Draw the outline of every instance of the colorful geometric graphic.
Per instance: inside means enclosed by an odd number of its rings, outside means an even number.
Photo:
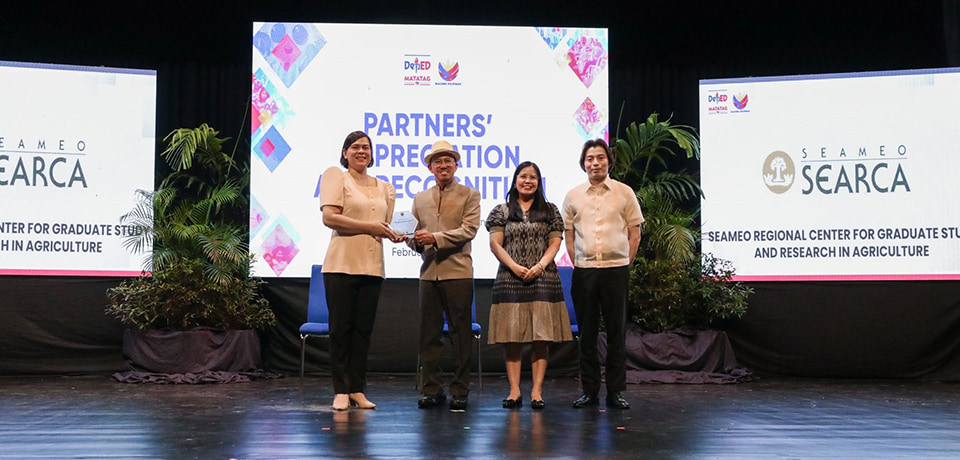
[[[251,98],[251,141],[254,145],[259,142],[266,130],[274,126],[282,128],[295,113],[290,107],[288,103],[269,79],[263,69],[259,69],[253,74]]]
[[[266,23],[253,36],[253,46],[264,58],[288,89],[292,85],[327,42],[313,24],[283,23]]]
[[[285,218],[281,216],[270,226],[271,230],[264,240],[260,254],[263,259],[277,276],[280,276],[290,263],[300,251],[297,245],[300,239],[300,235],[296,233],[292,226]]]
[[[738,94],[733,96],[733,103],[736,109],[741,110],[745,109],[748,103],[748,94]]]
[[[605,117],[588,96],[574,113],[575,126],[583,139],[594,139],[602,136],[601,130],[606,126],[605,122]]]
[[[555,27],[535,27],[535,29],[543,40],[551,49],[555,49],[559,43],[560,43],[567,32],[567,28]]]
[[[441,61],[438,65],[439,69],[438,69],[440,77],[445,81],[453,81],[457,76],[459,72],[459,63],[457,62],[450,63],[449,61]]]
[[[587,88],[591,86],[595,78],[606,68],[608,59],[607,49],[607,39],[604,31],[600,31],[596,37],[582,35],[581,31],[577,31],[568,41],[569,49],[567,56],[570,67]]]
[[[287,155],[291,151],[290,147],[276,128],[271,126],[264,136],[255,144],[253,150],[256,155],[268,168],[272,173]]]
[[[256,199],[255,197],[251,196],[250,201],[249,219],[250,237],[251,239],[260,232],[260,230],[264,228],[265,223],[269,220],[269,215]]]

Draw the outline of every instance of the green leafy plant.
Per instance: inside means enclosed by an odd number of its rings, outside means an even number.
[[[633,321],[649,332],[663,332],[685,327],[706,329],[719,320],[740,317],[747,311],[748,298],[754,291],[747,286],[731,280],[735,272],[731,262],[717,258],[709,253],[703,255],[701,259],[692,259],[681,261],[638,258],[631,268],[631,285],[629,293],[629,302],[632,306],[630,314]]]
[[[144,261],[144,276],[128,280],[107,292],[110,303],[106,311],[127,324],[140,328],[166,328],[187,329],[197,327],[236,329],[257,328],[272,324],[275,320],[269,306],[259,293],[260,282],[249,278],[253,255],[248,251],[246,217],[249,203],[245,190],[249,182],[249,170],[235,161],[234,154],[222,150],[227,139],[218,137],[219,132],[205,124],[195,128],[177,129],[164,138],[167,147],[160,155],[172,169],[155,192],[138,191],[136,206],[120,220],[136,230],[124,241],[125,247],[135,252],[147,251]]]
[[[107,294],[110,304],[107,309],[107,313],[120,319],[122,323],[141,329],[165,329],[186,330],[202,327],[226,330],[247,329],[260,329],[275,323],[275,317],[267,301],[259,293],[261,281],[252,278],[238,279],[229,283],[212,282],[204,273],[204,262],[197,259],[176,259],[161,270],[147,276],[126,280],[117,287],[110,289]]]
[[[706,328],[718,320],[743,316],[746,310],[748,297],[753,292],[748,286],[731,281],[735,269],[730,262],[715,258],[712,254],[699,254],[699,199],[704,196],[697,176],[684,170],[672,171],[677,161],[700,158],[700,143],[694,128],[684,125],[672,125],[670,120],[660,121],[657,113],[652,113],[642,124],[632,123],[625,129],[625,136],[612,142],[617,159],[610,176],[634,188],[645,218],[639,254],[631,268],[631,285],[628,304],[628,314],[641,328],[653,332],[664,332],[683,327]]]
[[[626,129],[624,138],[617,139],[612,143],[617,160],[611,172],[612,177],[632,187],[636,193],[644,213],[645,221],[641,246],[641,255],[659,260],[684,260],[695,259],[697,254],[696,247],[700,237],[697,225],[698,205],[692,209],[684,209],[683,205],[699,199],[702,195],[698,177],[683,170],[675,172],[669,170],[668,158],[678,157],[677,148],[685,153],[687,158],[699,158],[699,140],[693,128],[685,125],[671,125],[670,120],[658,121],[658,113],[652,113],[643,124],[631,123]]]

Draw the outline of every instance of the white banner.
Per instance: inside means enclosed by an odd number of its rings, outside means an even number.
[[[156,71],[30,64],[0,61],[0,98],[3,102],[0,114],[0,274],[122,276],[139,275],[143,256],[132,254],[121,245],[129,230],[118,218],[132,209],[136,189],[154,190]]]
[[[960,169],[960,104],[960,68],[911,71],[700,81],[702,151],[701,172],[705,198],[702,202],[703,250],[734,262],[739,280],[867,280],[960,279],[960,205],[953,172]]]
[[[607,33],[605,29],[328,24],[255,23],[253,32],[252,118],[251,250],[258,254],[257,276],[310,277],[310,265],[322,262],[330,237],[330,230],[323,226],[317,197],[320,174],[330,166],[338,165],[342,143],[347,133],[361,129],[371,136],[376,161],[369,172],[393,184],[397,192],[396,210],[409,210],[415,194],[432,186],[435,180],[421,159],[436,140],[445,139],[456,147],[463,157],[456,175],[461,182],[482,192],[481,217],[504,201],[517,164],[533,160],[542,170],[547,198],[559,206],[568,189],[587,179],[577,162],[585,139],[608,137]],[[419,277],[420,256],[402,245],[385,243],[387,277]],[[488,249],[488,234],[482,226],[473,244],[474,264],[478,278],[493,278],[498,263]]]

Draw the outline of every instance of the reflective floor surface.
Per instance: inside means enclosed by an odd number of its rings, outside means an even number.
[[[960,388],[955,384],[878,381],[768,379],[737,385],[631,385],[625,395],[633,406],[631,410],[574,409],[569,405],[579,394],[576,379],[548,379],[544,391],[546,409],[534,412],[529,405],[529,381],[524,381],[524,408],[510,411],[500,407],[509,387],[502,376],[485,376],[483,390],[473,389],[466,412],[452,412],[446,408],[418,409],[414,376],[371,376],[367,395],[380,406],[375,410],[331,411],[332,393],[329,377],[288,378],[221,385],[144,385],[115,383],[109,376],[81,377],[0,377],[0,458],[165,458],[169,459],[292,458],[756,458],[960,458]]]

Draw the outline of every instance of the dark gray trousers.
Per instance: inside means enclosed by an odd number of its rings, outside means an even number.
[[[450,394],[456,397],[469,395],[469,387],[472,332],[471,333],[472,313],[471,308],[473,301],[474,291],[472,278],[440,281],[420,281],[420,304],[421,308],[419,354],[421,369],[421,395],[434,395],[443,391],[442,370],[440,364],[443,353],[443,334],[444,314],[448,320],[450,338],[455,368],[454,375],[449,387]]]

